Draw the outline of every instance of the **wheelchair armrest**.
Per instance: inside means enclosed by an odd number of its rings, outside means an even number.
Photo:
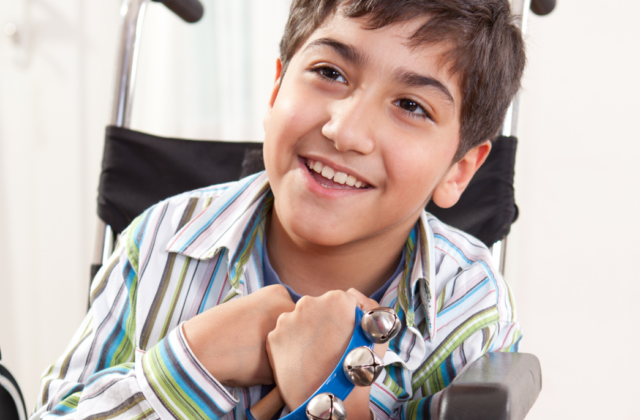
[[[11,374],[3,365],[0,360],[0,419],[5,420],[26,420],[27,414],[23,396],[17,383]]]
[[[524,353],[487,353],[460,375],[444,390],[440,406],[440,420],[520,420],[524,418],[536,400],[541,390],[541,370],[539,361],[535,355]]]

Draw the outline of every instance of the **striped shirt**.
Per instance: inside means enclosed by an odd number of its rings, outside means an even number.
[[[181,323],[212,307],[254,292],[263,286],[262,261],[266,216],[273,202],[266,173],[260,173],[237,182],[219,185],[179,195],[161,202],[140,215],[123,233],[115,251],[94,279],[90,293],[91,308],[64,353],[43,375],[40,395],[32,419],[245,419],[245,409],[259,400],[262,387],[234,388],[221,385],[196,359],[182,334]],[[403,324],[402,330],[390,344],[384,359],[385,369],[371,388],[370,406],[377,419],[437,419],[441,392],[467,364],[492,351],[517,351],[521,335],[515,316],[514,301],[507,285],[493,266],[490,253],[479,241],[423,212],[406,242],[404,267],[384,294],[380,305],[395,308]]]

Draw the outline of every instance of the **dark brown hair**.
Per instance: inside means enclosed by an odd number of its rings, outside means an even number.
[[[412,46],[444,42],[452,46],[444,55],[442,64],[447,65],[451,74],[458,76],[462,95],[460,140],[454,162],[462,158],[468,150],[497,135],[509,105],[518,90],[525,63],[524,43],[519,28],[514,24],[508,0],[293,0],[290,13],[280,45],[283,74],[293,56],[308,38],[329,16],[339,11],[349,18],[367,17],[367,29],[374,29],[422,16],[429,17],[416,32],[408,36]]]

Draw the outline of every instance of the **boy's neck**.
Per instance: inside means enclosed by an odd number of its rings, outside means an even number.
[[[314,244],[290,234],[280,222],[274,208],[268,216],[266,224],[267,250],[270,262],[283,284],[288,285],[300,295],[319,296],[331,290],[346,290],[353,288],[368,296],[377,291],[394,272],[398,264],[410,230],[403,234],[380,235],[353,243],[337,246],[323,246]]]

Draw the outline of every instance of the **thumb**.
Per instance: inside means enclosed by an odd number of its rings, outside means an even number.
[[[363,311],[367,311],[380,307],[379,303],[369,298],[363,294],[359,291],[353,288],[352,288],[347,291],[347,293],[355,297],[358,305]]]
[[[366,296],[357,290],[352,288],[347,291],[347,293],[355,297],[358,305],[364,312],[380,307],[379,303],[374,300],[370,299]],[[383,359],[388,349],[389,343],[383,344],[375,344],[374,351],[379,357]]]

